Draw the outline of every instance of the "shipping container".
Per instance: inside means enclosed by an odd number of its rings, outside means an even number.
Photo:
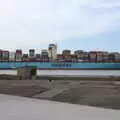
[[[83,61],[88,62],[89,60],[89,53],[87,52],[83,52]]]
[[[109,57],[108,59],[109,53],[107,52],[103,52],[103,62],[108,62],[108,61]]]
[[[63,59],[66,60],[72,59],[71,58],[71,50],[63,50],[62,55],[63,55]]]
[[[114,53],[113,53],[115,57],[115,62],[119,62],[120,60],[120,54],[116,52]]]
[[[96,62],[97,60],[97,52],[96,51],[93,51],[89,52],[89,58],[90,62]]]
[[[2,61],[2,58],[3,50],[0,50],[0,61]]]
[[[82,50],[78,50],[74,52],[74,54],[76,57],[78,61],[83,61],[84,57],[84,51]]]
[[[109,53],[108,57],[108,61],[111,62],[115,62],[115,57],[114,53]]]
[[[103,52],[99,51],[97,53],[97,62],[102,62],[103,60]]]
[[[57,54],[57,56],[56,60],[63,60],[63,58],[62,54]]]
[[[41,51],[41,59],[44,59],[45,61],[49,60],[48,50],[44,49],[42,50]]]
[[[29,49],[29,58],[31,59],[35,58],[35,50],[33,49]]]
[[[18,61],[22,61],[22,50],[16,50],[15,56],[15,60]]]
[[[9,51],[3,51],[2,54],[2,61],[9,61]]]
[[[35,60],[38,61],[40,61],[41,57],[41,54],[36,54]]]
[[[23,54],[22,61],[29,61],[28,54]]]
[[[9,52],[9,61],[15,61],[15,52]]]
[[[72,62],[76,62],[77,60],[77,58],[75,54],[71,54],[71,60]]]

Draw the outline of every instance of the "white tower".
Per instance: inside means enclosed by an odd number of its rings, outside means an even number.
[[[55,60],[57,57],[57,45],[53,44],[49,44],[49,49],[48,47],[49,52],[49,56],[50,60]]]

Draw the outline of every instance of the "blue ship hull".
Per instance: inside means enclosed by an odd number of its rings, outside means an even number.
[[[75,70],[80,69],[78,70],[83,69],[93,69],[94,71],[94,69],[98,70],[96,69],[101,70],[117,70],[119,69],[120,71],[120,63],[92,63],[86,62],[88,63],[84,62],[83,63],[75,62],[0,62],[0,69],[16,69],[20,67],[30,66],[34,66],[38,69],[63,69],[70,70],[77,69]]]

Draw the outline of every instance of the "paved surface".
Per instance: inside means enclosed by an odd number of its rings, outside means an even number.
[[[30,99],[22,97],[11,96],[5,95],[1,95],[0,93],[0,119],[3,120],[120,120],[120,111],[116,110],[107,109],[103,109],[91,107],[80,105],[67,104],[63,103],[47,101],[42,100]]]

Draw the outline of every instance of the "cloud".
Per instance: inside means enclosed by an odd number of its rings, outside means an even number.
[[[13,15],[14,15],[16,8],[16,0],[0,0],[0,19],[5,18],[9,18]]]
[[[2,33],[2,35],[0,35],[0,39],[2,40],[0,47],[4,46],[10,48],[22,47],[31,46],[35,47],[44,43],[48,43],[51,40],[63,40],[71,38],[80,37],[93,36],[97,34],[100,34],[118,29],[119,29],[120,21],[120,17],[119,13],[120,11],[120,4],[119,0],[65,0],[59,0],[61,1],[53,0],[15,0],[3,0],[6,2],[3,2],[0,6],[0,15],[2,15],[1,19],[0,20],[0,33]],[[0,0],[1,4],[2,0]],[[8,43],[9,41],[9,44],[5,44]]]

